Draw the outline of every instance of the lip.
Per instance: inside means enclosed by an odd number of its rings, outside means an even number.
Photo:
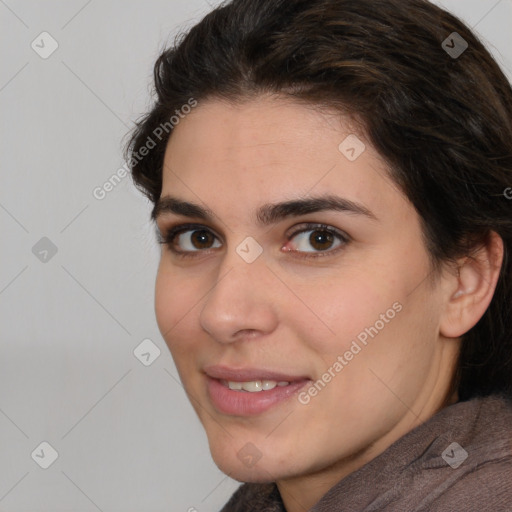
[[[260,368],[237,368],[218,365],[210,365],[212,366],[207,366],[203,369],[207,376],[214,379],[221,380],[244,382],[258,380],[273,380],[279,382],[287,381],[291,383],[304,380],[311,380],[306,376],[295,376],[276,371]]]
[[[207,390],[208,396],[217,411],[224,414],[238,416],[255,416],[284,403],[311,381],[308,377],[290,376],[280,372],[250,368],[232,368],[220,366],[205,367]],[[221,380],[243,382],[257,380],[271,380],[279,382],[286,381],[291,383],[287,386],[277,386],[269,391],[249,392],[231,390],[223,384]]]

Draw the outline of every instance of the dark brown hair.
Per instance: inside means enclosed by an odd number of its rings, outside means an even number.
[[[185,105],[212,97],[232,102],[243,101],[261,93],[279,94],[312,105],[351,115],[359,120],[367,137],[389,165],[389,174],[418,211],[434,270],[443,263],[468,254],[494,230],[505,243],[505,257],[492,303],[478,324],[464,335],[455,382],[461,400],[498,392],[512,397],[512,202],[505,197],[505,190],[512,185],[512,90],[509,82],[484,46],[464,23],[445,11],[424,0],[234,0],[215,9],[159,56],[154,69],[156,101],[152,109],[137,125],[126,150],[135,183],[153,203],[161,196],[163,157],[172,127],[162,136],[162,126]],[[454,31],[469,45],[460,56],[447,51],[455,44]],[[151,139],[155,145],[140,159],[141,152]]]

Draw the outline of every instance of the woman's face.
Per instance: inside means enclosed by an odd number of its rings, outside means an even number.
[[[281,481],[316,474],[335,481],[366,462],[439,409],[446,396],[458,348],[456,341],[442,337],[439,331],[446,293],[442,277],[433,282],[417,212],[385,172],[385,164],[369,143],[344,120],[283,99],[261,97],[236,106],[214,100],[203,102],[174,129],[165,157],[161,201],[156,211],[159,230],[169,243],[163,246],[156,286],[156,313],[159,327],[171,351],[187,393],[207,433],[213,458],[224,472],[241,481]]]

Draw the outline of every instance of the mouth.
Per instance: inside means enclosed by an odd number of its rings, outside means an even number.
[[[309,382],[312,380],[307,377],[288,375],[282,373],[260,369],[239,369],[217,366],[212,366],[204,369],[206,374],[208,395],[213,405],[218,412],[225,414],[239,416],[251,416],[260,414],[270,409],[283,404]]]
[[[255,380],[242,382],[236,381],[232,381],[220,380],[221,384],[229,388],[230,390],[237,391],[254,393],[255,392],[268,391],[274,389],[276,386],[283,387],[290,385],[290,381],[279,381],[279,382],[272,380]]]

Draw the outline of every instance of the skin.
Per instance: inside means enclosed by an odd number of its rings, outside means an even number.
[[[202,103],[175,127],[166,150],[161,197],[170,196],[210,209],[214,217],[207,221],[165,211],[156,220],[161,233],[176,225],[199,223],[217,235],[210,248],[195,248],[186,235],[163,247],[156,285],[155,307],[158,325],[170,349],[185,388],[208,437],[212,455],[219,468],[240,482],[276,482],[288,512],[308,510],[338,481],[384,451],[391,444],[457,397],[447,396],[460,346],[460,336],[478,321],[490,301],[497,277],[485,257],[461,261],[459,272],[444,270],[433,279],[417,212],[386,173],[386,165],[362,134],[357,134],[367,149],[352,163],[337,148],[348,134],[357,133],[350,120],[277,97],[262,96],[235,106],[215,99]],[[210,364],[265,368],[319,380],[364,329],[374,325],[397,301],[402,308],[322,390],[305,405],[295,396],[259,415],[247,417],[219,413],[208,397],[203,366]],[[365,206],[376,218],[344,211],[324,211],[281,219],[267,226],[256,220],[256,212],[264,204],[329,195],[341,196]],[[334,249],[319,251],[307,241],[311,232],[288,239],[305,222],[326,224],[348,235],[349,243],[334,242]],[[264,252],[252,263],[245,262],[235,249],[248,235],[256,240]],[[262,455],[256,466],[246,467],[236,454],[247,443],[252,443]],[[188,258],[170,248],[195,250]],[[494,244],[498,264],[500,243]]]

